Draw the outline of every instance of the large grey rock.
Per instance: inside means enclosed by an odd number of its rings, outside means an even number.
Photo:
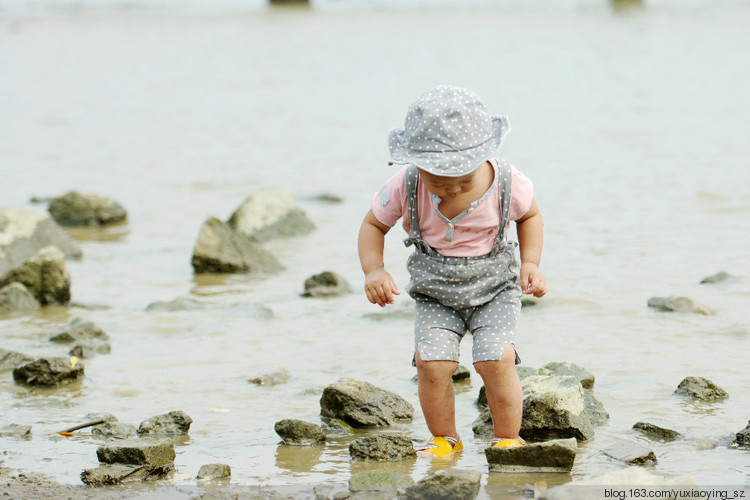
[[[685,297],[672,296],[668,297],[653,297],[648,300],[647,306],[663,312],[682,312],[695,313],[705,315],[712,315],[716,313],[709,307],[695,303],[692,299]]]
[[[632,465],[643,464],[651,462],[657,462],[657,457],[653,451],[639,443],[628,440],[621,440],[605,448],[601,451],[606,455],[615,459]]]
[[[22,283],[14,282],[0,288],[0,314],[9,312],[28,311],[39,309],[40,305],[36,299]]]
[[[272,273],[280,271],[282,267],[272,254],[234,231],[227,225],[215,217],[209,217],[203,224],[193,251],[192,265],[196,273]]]
[[[79,378],[84,375],[84,367],[79,363],[73,363],[69,358],[52,357],[54,358],[41,358],[17,367],[13,371],[13,377],[15,382],[33,386],[55,386],[70,382]]]
[[[473,500],[479,493],[481,482],[481,475],[480,471],[469,470],[450,469],[433,472],[416,484],[408,488],[405,493],[405,499],[410,500]]]
[[[662,441],[672,441],[681,437],[681,433],[675,430],[659,426],[655,424],[646,422],[638,422],[633,425],[633,429],[640,431],[641,433],[650,438]]]
[[[21,353],[0,348],[0,371],[10,370],[19,366],[30,362],[34,360],[32,357]]]
[[[193,421],[191,417],[181,411],[172,411],[168,413],[156,416],[141,422],[138,431],[139,434],[160,434],[183,435],[188,433],[190,426]]]
[[[391,492],[395,492],[400,489],[409,487],[415,483],[411,476],[404,474],[374,471],[353,473],[349,481],[349,490],[352,492],[370,491]]]
[[[320,402],[322,416],[327,417],[338,418],[355,427],[378,427],[391,425],[400,419],[412,419],[414,411],[413,406],[401,397],[391,392],[379,388],[367,382],[347,378],[343,378],[324,389]]]
[[[228,480],[231,476],[231,466],[224,464],[206,464],[201,466],[196,477],[197,481],[209,481]]]
[[[584,368],[576,364],[569,362],[550,362],[538,370],[538,374],[543,375],[574,376],[579,380],[584,389],[593,389],[595,381],[594,375],[589,372]]]
[[[131,466],[127,465],[109,464],[103,465],[93,469],[88,469],[83,471],[80,476],[83,483],[92,486],[116,485],[121,484],[149,480],[162,479],[175,472],[174,464],[170,464]]]
[[[71,191],[51,200],[49,207],[50,214],[55,221],[64,226],[96,226],[107,225],[122,222],[128,218],[125,210],[120,204],[108,197],[95,194],[82,193],[77,191]]]
[[[306,279],[304,283],[304,291],[302,296],[307,297],[326,297],[346,295],[352,292],[351,287],[345,279],[336,273],[329,271],[324,272],[314,275]]]
[[[737,433],[735,437],[735,440],[738,445],[745,446],[750,446],[750,422],[749,420],[747,426],[742,430]]]
[[[32,257],[17,267],[10,270],[0,277],[0,288],[15,282],[22,283],[41,305],[57,304],[68,304],[70,300],[70,291],[71,281],[65,262],[64,255],[55,247],[49,246],[41,249]]]
[[[35,255],[40,250],[48,246],[53,246],[59,249],[66,258],[81,258],[82,252],[78,246],[48,214],[27,208],[19,207],[0,208],[0,276],[19,266]]]
[[[714,401],[726,399],[730,396],[726,391],[716,385],[708,379],[701,377],[694,377],[690,376],[682,380],[673,394],[678,396],[682,396],[703,401]]]
[[[300,420],[294,419],[285,419],[275,423],[274,428],[275,432],[281,437],[285,444],[296,445],[312,445],[325,443],[326,437],[321,426]]]
[[[489,447],[485,449],[485,455],[491,470],[503,472],[566,472],[572,469],[578,448],[576,439],[568,439],[552,440],[539,443],[532,443],[525,446],[512,448],[503,448]]]
[[[407,436],[378,434],[378,435],[363,436],[351,442],[349,446],[349,452],[351,457],[355,460],[386,461],[394,461],[417,457],[412,441]]]
[[[0,437],[27,438],[31,436],[31,425],[13,424],[8,424],[0,427]]]
[[[97,456],[100,462],[111,464],[142,465],[161,465],[174,463],[175,453],[174,445],[171,440],[167,439],[160,440],[146,439],[127,439],[120,441],[111,441],[101,446],[97,450]]]
[[[270,188],[255,192],[245,200],[242,204],[231,216],[228,221],[229,226],[237,232],[252,240],[259,241],[280,237],[304,235],[312,232],[315,228],[314,224],[309,220],[304,212],[297,207],[291,194],[279,188]]]
[[[591,417],[586,408],[583,388],[577,378],[568,376],[535,375],[526,378],[522,381],[523,397],[523,416],[521,434],[525,439],[533,441],[543,441],[551,439],[557,439],[574,438],[578,440],[586,440],[595,435]]]

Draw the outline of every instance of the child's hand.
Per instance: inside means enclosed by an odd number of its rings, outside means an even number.
[[[378,268],[368,272],[365,276],[365,290],[369,301],[382,307],[395,302],[393,295],[399,295],[400,293],[391,276],[384,268]]]
[[[547,287],[545,277],[536,264],[532,263],[522,263],[520,274],[522,292],[525,294],[532,294],[536,297],[541,297],[545,295],[547,291]]]

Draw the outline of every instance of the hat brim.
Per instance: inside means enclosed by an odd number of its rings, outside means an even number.
[[[410,148],[403,129],[393,129],[389,132],[388,141],[392,162],[398,164],[414,164],[419,168],[435,175],[447,177],[458,177],[466,175],[472,172],[491,157],[500,147],[504,138],[511,130],[507,115],[493,115],[492,120],[492,127],[493,131],[490,140],[474,148],[460,151],[432,152],[415,151]]]

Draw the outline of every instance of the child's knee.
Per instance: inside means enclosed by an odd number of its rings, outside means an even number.
[[[452,376],[457,367],[457,362],[446,360],[440,360],[428,361],[422,360],[417,352],[415,356],[416,366],[420,380],[424,380],[430,382],[443,382],[446,380],[452,380]]]

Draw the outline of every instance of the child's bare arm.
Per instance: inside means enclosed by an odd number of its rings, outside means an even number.
[[[391,276],[384,268],[383,256],[385,235],[390,228],[378,221],[370,209],[366,215],[362,223],[359,234],[358,242],[359,256],[362,268],[365,275],[365,290],[369,301],[382,307],[394,303],[394,295],[400,294]]]
[[[521,271],[520,276],[523,293],[541,297],[546,294],[547,288],[545,277],[538,267],[541,260],[543,241],[543,220],[538,205],[534,199],[528,212],[516,221],[516,225],[520,249],[521,261]]]

